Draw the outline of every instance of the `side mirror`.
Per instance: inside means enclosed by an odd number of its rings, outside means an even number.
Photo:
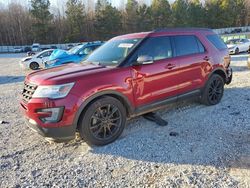
[[[137,59],[137,60],[136,64],[139,65],[151,64],[155,61],[153,61],[153,57],[145,55],[141,56],[140,55]]]

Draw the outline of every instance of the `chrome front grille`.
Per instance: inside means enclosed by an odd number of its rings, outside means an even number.
[[[24,83],[24,87],[22,93],[22,100],[26,102],[28,102],[32,97],[37,87],[38,86],[28,83]]]

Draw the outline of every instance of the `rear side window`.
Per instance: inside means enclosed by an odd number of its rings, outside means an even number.
[[[215,35],[208,35],[207,38],[217,49],[222,50],[227,49],[227,46],[226,45],[218,35],[214,34]]]
[[[192,35],[189,35],[185,36],[175,36],[174,39],[175,46],[176,52],[176,56],[181,56],[193,54],[201,53],[205,52],[205,48],[204,47],[201,43],[197,38],[197,37]]]

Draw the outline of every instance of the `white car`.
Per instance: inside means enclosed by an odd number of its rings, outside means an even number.
[[[226,43],[229,50],[229,53],[232,54],[237,54],[241,52],[249,52],[250,48],[250,40],[248,39],[232,39],[226,42]]]
[[[44,67],[44,63],[49,60],[49,56],[51,55],[54,50],[55,49],[48,49],[50,50],[45,50],[39,53],[34,55],[35,56],[29,56],[25,58],[22,59],[20,63],[20,66],[24,69],[29,69],[36,70],[40,68]]]
[[[32,44],[32,48],[31,46],[32,52],[36,52],[40,51],[41,47],[39,43],[36,43]]]
[[[24,50],[20,47],[14,47],[13,52],[16,53],[20,53]]]

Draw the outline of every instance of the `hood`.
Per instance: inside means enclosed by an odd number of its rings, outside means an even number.
[[[56,59],[60,59],[71,56],[72,55],[67,52],[67,51],[59,49],[55,49],[57,50],[54,50],[52,54],[50,55],[49,60],[51,61]]]
[[[233,48],[237,46],[234,44],[228,44],[227,47],[229,48]]]
[[[34,72],[30,74],[26,77],[26,81],[38,85],[49,85],[62,84],[72,82],[79,80],[81,76],[82,77],[90,74],[100,72],[107,69],[112,69],[103,66],[88,64],[76,64],[73,63],[69,64],[53,68],[43,70]]]
[[[26,57],[20,60],[22,61],[22,62],[30,60],[34,57],[31,56],[27,56],[29,57]]]

